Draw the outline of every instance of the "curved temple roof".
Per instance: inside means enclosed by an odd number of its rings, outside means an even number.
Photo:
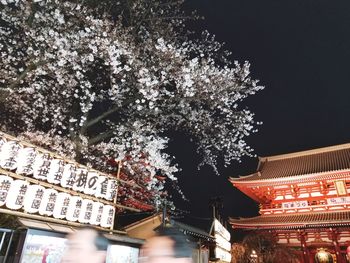
[[[250,175],[238,178],[230,178],[230,182],[234,183],[267,180],[291,177],[310,174],[316,174],[350,169],[350,143],[340,145],[293,153],[267,157],[260,157],[257,172]]]
[[[230,218],[229,221],[233,228],[244,229],[291,229],[310,228],[317,227],[346,226],[350,226],[350,211],[342,211],[340,212],[331,211],[327,212],[290,214],[266,215],[249,218],[244,218],[236,219]]]

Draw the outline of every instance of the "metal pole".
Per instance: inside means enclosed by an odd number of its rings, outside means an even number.
[[[14,231],[11,231],[11,233],[10,237],[6,251],[4,258],[4,261],[2,261],[6,263],[7,262],[7,258],[9,253],[10,247],[11,246],[14,233]]]
[[[3,234],[1,240],[0,247],[0,251],[1,251],[3,246],[4,240],[6,236],[6,232],[3,232]]]

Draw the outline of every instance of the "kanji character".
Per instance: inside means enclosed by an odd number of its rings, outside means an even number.
[[[76,181],[76,186],[80,188],[81,187],[85,187],[86,183],[87,183],[87,179],[88,175],[87,172],[81,171],[79,175],[78,174],[78,179]]]

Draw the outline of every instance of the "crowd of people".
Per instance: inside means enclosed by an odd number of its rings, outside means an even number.
[[[162,227],[157,233],[157,235],[147,240],[141,249],[140,254],[140,262],[145,263],[192,263],[192,247],[190,242],[188,241],[183,233],[176,229],[171,227]],[[108,241],[105,237],[92,228],[85,228],[79,230],[68,236],[68,240],[67,249],[62,259],[62,263],[104,263],[107,255]]]

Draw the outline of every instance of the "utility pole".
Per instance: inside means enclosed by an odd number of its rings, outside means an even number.
[[[219,214],[220,216],[220,210],[218,209],[222,209],[223,205],[223,202],[222,197],[214,197],[210,199],[210,206],[212,207],[213,217],[214,219],[218,219],[220,218]]]
[[[215,220],[216,216],[216,207],[213,203],[212,207],[213,213],[213,217]]]

